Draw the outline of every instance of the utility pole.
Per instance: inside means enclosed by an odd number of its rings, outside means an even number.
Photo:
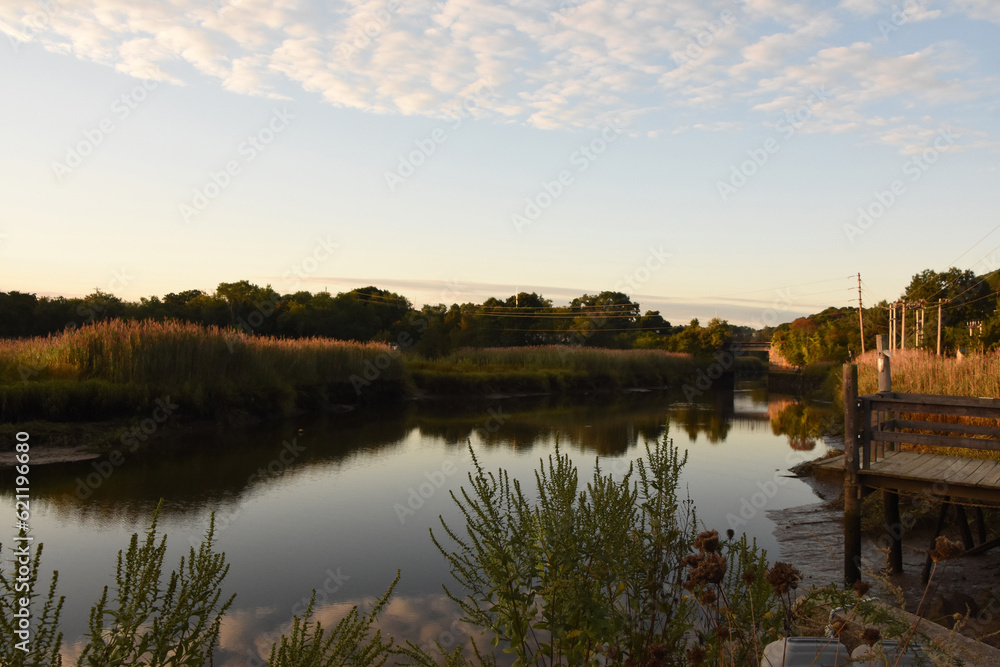
[[[915,311],[916,325],[915,323],[916,330],[915,339],[915,347],[922,348],[924,343],[924,329],[926,309],[922,307],[920,310]]]
[[[902,325],[901,328],[901,344],[900,346],[903,351],[906,347],[906,302],[904,299],[901,304]]]
[[[939,356],[941,355],[941,346],[942,324],[942,306],[943,300],[939,300],[938,306],[937,329],[937,342],[936,355]]]
[[[890,352],[895,349],[896,329],[896,303],[894,302],[889,305],[889,333],[888,348]]]
[[[862,290],[860,273],[857,274],[858,282],[858,290],[859,312],[859,316],[861,340],[861,353],[864,354],[865,350],[862,303]]]

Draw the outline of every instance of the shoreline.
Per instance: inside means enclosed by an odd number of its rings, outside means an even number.
[[[961,650],[975,655],[1000,656],[1000,549],[994,549],[982,555],[952,559],[939,568],[927,589],[921,612],[921,631],[926,631],[926,626],[937,627],[939,639],[955,633],[987,648],[977,654],[973,645],[963,644]],[[829,475],[818,477],[809,468],[792,471],[812,487],[821,501],[808,505],[768,511],[767,515],[777,526],[774,533],[781,551],[781,558],[794,564],[801,571],[803,586],[821,586],[843,581],[843,535],[842,482]],[[917,609],[925,592],[920,575],[933,533],[932,527],[919,525],[905,532],[903,544],[904,563],[903,574],[889,575],[884,572],[885,554],[879,547],[879,531],[865,531],[862,541],[862,578],[872,584],[872,593],[906,615]],[[957,529],[949,526],[943,534],[958,540]],[[966,618],[957,633],[952,629],[957,616]],[[977,661],[966,664],[1000,664],[999,660],[985,662]]]

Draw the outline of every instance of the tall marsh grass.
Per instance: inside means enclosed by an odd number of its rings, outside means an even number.
[[[893,390],[897,392],[936,394],[975,397],[1000,397],[1000,356],[996,353],[973,354],[960,359],[952,357],[941,357],[919,350],[894,350],[890,361]],[[859,377],[859,394],[876,393],[878,387],[877,352],[872,351],[857,357]]]
[[[894,350],[890,362],[893,392],[947,395],[955,396],[1000,398],[1000,355],[995,352],[968,355],[960,359],[949,357],[941,357],[919,350]],[[857,357],[859,394],[872,394],[878,391],[877,353],[872,351]],[[907,450],[995,460],[1000,460],[1000,451],[985,449],[975,449],[903,444],[902,449]],[[926,414],[910,416],[932,422],[973,424],[1000,429],[997,419],[973,418]]]
[[[559,346],[547,346],[492,348],[467,348],[431,361],[415,359],[406,362],[420,390],[439,393],[459,393],[475,388],[498,391],[528,391],[553,392],[592,389],[615,389],[644,386],[678,385],[699,367],[691,355],[654,350],[620,350]]]
[[[314,338],[285,340],[188,323],[112,320],[43,338],[0,341],[0,413],[4,421],[27,416],[39,395],[49,391],[48,403],[57,402],[65,392],[76,395],[112,392],[116,397],[112,402],[142,401],[167,394],[190,401],[200,413],[248,402],[265,409],[292,409],[299,391],[320,388],[355,395],[350,378],[377,367],[380,385],[402,387],[406,374],[391,347],[382,343],[361,343]]]

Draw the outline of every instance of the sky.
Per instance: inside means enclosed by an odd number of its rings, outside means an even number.
[[[864,305],[898,296],[916,272],[954,266],[982,273],[1000,267],[1000,4],[993,0],[860,0],[789,2],[778,0],[525,0],[501,4],[477,0],[382,0],[322,3],[311,0],[3,0],[0,14],[0,290],[83,297],[97,288],[129,300],[245,279],[280,291],[343,291],[371,284],[403,294],[416,304],[465,303],[534,290],[560,304],[585,293],[618,290],[676,323],[716,315],[744,325],[774,324],[830,306],[857,306],[859,272]]]

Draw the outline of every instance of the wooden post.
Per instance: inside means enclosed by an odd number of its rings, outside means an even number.
[[[982,508],[976,507],[975,509],[977,532],[980,544],[981,545],[987,541],[987,530],[983,513]]]
[[[850,586],[861,579],[860,567],[861,561],[861,524],[860,487],[858,483],[859,457],[859,441],[858,437],[860,421],[858,413],[858,373],[856,364],[844,364],[843,369],[844,434],[844,526],[844,584]]]
[[[886,527],[889,532],[890,540],[890,545],[887,563],[889,574],[901,574],[903,570],[902,543],[903,531],[903,525],[900,518],[898,494],[892,492],[887,489],[884,496],[884,504],[886,519]]]
[[[937,348],[936,352],[937,356],[941,356],[941,343],[942,321],[942,302],[943,301],[939,300],[938,307],[937,330]]]
[[[886,336],[880,335],[876,338],[878,353],[877,361],[878,379],[878,393],[891,392],[891,372],[890,359],[886,352]]]
[[[975,544],[969,523],[968,517],[963,505],[957,504],[956,509],[957,519],[964,548],[970,550],[975,547]]]

